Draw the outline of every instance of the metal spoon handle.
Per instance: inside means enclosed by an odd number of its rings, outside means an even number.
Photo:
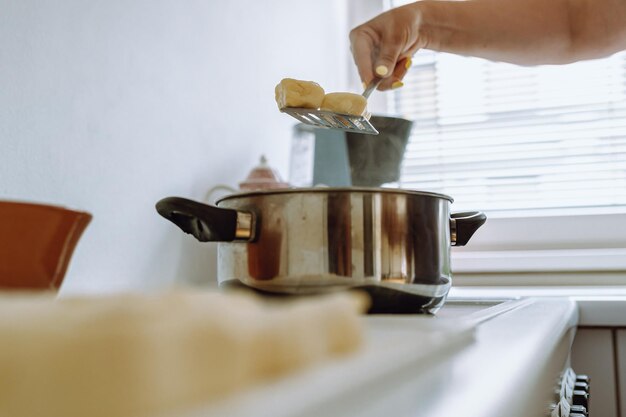
[[[369,97],[374,90],[378,87],[383,80],[382,78],[374,78],[366,88],[362,94],[365,98],[369,98]]]

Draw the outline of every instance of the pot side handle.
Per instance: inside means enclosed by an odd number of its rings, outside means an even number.
[[[221,208],[178,197],[168,197],[156,202],[156,209],[159,214],[176,225],[184,232],[193,235],[199,242],[231,242],[237,240],[250,241],[254,239],[252,214],[231,209]]]
[[[486,222],[487,218],[485,214],[481,212],[461,212],[451,214],[451,219],[450,223],[451,231],[451,240],[452,246],[462,246],[466,245],[477,230]]]

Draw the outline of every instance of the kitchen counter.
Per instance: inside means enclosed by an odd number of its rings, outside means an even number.
[[[575,301],[579,310],[579,326],[588,327],[626,327],[626,286],[604,286],[600,287],[584,286],[532,287],[505,287],[453,287],[450,292],[450,297],[458,299],[472,299],[518,297],[563,297]]]
[[[556,380],[561,370],[566,366],[578,319],[578,312],[575,301],[566,297],[544,297],[499,301],[495,298],[474,308],[457,308],[472,305],[464,301],[450,301],[437,317],[411,316],[364,316],[372,343],[362,352],[354,357],[329,363],[231,397],[216,405],[200,408],[184,417],[191,417],[227,415],[232,416],[296,416],[300,417],[339,416],[396,416],[533,417],[546,415]],[[389,329],[399,332],[394,339]]]

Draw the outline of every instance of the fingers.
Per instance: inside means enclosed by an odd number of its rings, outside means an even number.
[[[411,57],[403,57],[397,62],[391,75],[386,79],[379,85],[378,89],[382,91],[399,88],[404,85],[402,80],[408,71],[411,66],[412,62]]]
[[[383,78],[388,78],[392,76],[398,63],[400,55],[404,46],[403,42],[391,33],[384,34],[379,45],[379,51],[374,64],[374,69],[376,76]]]
[[[357,27],[350,32],[350,37],[352,54],[359,73],[360,78],[363,83],[367,84],[374,79],[373,64],[372,58],[374,47],[374,40],[371,33],[361,27]]]
[[[410,56],[416,51],[403,51],[405,43],[396,37],[393,32],[383,33],[366,24],[353,29],[350,33],[351,48],[354,60],[357,66],[360,78],[366,86],[376,77],[385,79],[377,89],[381,90],[387,90],[403,86],[401,81],[411,64]]]

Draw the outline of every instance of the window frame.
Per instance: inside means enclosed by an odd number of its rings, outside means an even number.
[[[486,223],[475,235],[465,248],[454,248],[452,256],[453,271],[463,273],[473,273],[560,272],[578,272],[583,271],[606,272],[626,272],[626,213],[600,214],[569,214],[564,210],[564,214],[488,218]]]

